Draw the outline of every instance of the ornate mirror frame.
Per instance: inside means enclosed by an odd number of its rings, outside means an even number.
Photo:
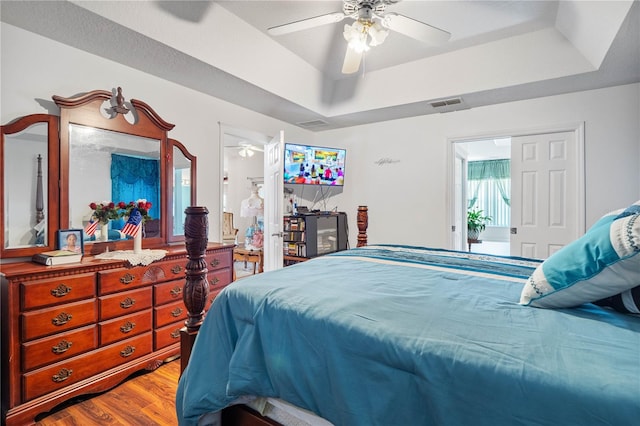
[[[58,143],[58,116],[43,114],[32,114],[18,119],[6,125],[0,127],[0,163],[2,167],[0,174],[0,214],[3,218],[0,227],[0,258],[10,258],[31,256],[40,252],[53,249],[55,245],[55,236],[59,225],[58,204],[58,182],[59,178],[58,171],[59,158]],[[34,152],[34,159],[37,154],[46,154],[46,176],[38,179],[37,188],[33,195],[36,200],[34,204],[38,212],[35,216],[43,214],[44,203],[46,202],[46,211],[44,215],[45,244],[16,247],[7,247],[5,239],[8,235],[4,234],[9,222],[6,213],[5,199],[10,193],[4,186],[8,183],[5,179],[5,161],[10,160],[6,154],[6,138],[24,131],[30,127],[41,123],[45,123],[47,128],[46,143],[47,147],[46,153]],[[46,184],[47,200],[43,200],[43,188]],[[29,215],[35,212],[24,212]],[[38,178],[34,174],[33,179]]]
[[[0,152],[0,162],[3,166],[0,179],[0,258],[19,258],[54,249],[56,230],[69,229],[71,220],[70,207],[70,126],[75,125],[119,133],[133,138],[137,137],[157,140],[159,144],[159,201],[158,209],[160,220],[157,236],[143,238],[143,248],[151,248],[186,240],[183,233],[173,232],[174,222],[174,211],[185,206],[174,207],[174,153],[184,155],[178,161],[191,166],[189,183],[190,206],[196,204],[197,185],[196,178],[196,159],[180,142],[168,138],[168,132],[175,126],[165,121],[146,103],[132,99],[127,103],[122,95],[122,89],[118,88],[111,91],[97,90],[72,97],[53,96],[53,100],[60,108],[60,117],[46,114],[35,114],[22,117],[1,127]],[[4,162],[9,160],[5,148],[6,139],[27,129],[31,126],[40,123],[46,123],[47,133],[46,173],[42,177],[47,193],[46,200],[35,202],[34,212],[24,213],[40,218],[44,209],[46,236],[45,244],[14,247],[5,247],[5,240],[10,221],[5,214],[5,198],[11,194],[4,175]],[[98,254],[108,250],[126,250],[131,248],[131,240],[120,240],[85,244],[85,254]],[[87,198],[87,203],[103,201],[93,199],[91,193],[79,195]],[[183,215],[185,211],[176,211],[175,215]],[[186,178],[181,189],[186,190]],[[42,198],[34,191],[33,197]]]
[[[69,183],[70,125],[77,125],[101,129],[129,135],[158,140],[160,145],[160,179],[161,184],[159,212],[161,210],[160,236],[144,240],[147,246],[157,246],[166,242],[167,228],[167,214],[168,187],[161,183],[166,182],[167,164],[167,132],[175,126],[165,121],[150,107],[146,103],[133,99],[129,103],[125,103],[119,88],[118,95],[108,91],[97,90],[77,97],[67,98],[59,96],[53,96],[53,100],[60,108],[60,223],[62,228],[70,228],[69,191]],[[130,240],[118,241],[96,242],[89,246],[89,252],[94,254],[104,252],[107,244],[110,250],[116,249],[127,249],[131,244]],[[95,200],[91,195],[87,193],[87,204]],[[104,106],[107,102],[110,107]],[[132,119],[130,124],[127,118]]]

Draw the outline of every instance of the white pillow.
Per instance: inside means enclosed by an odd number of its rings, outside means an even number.
[[[542,263],[527,280],[521,293],[520,304],[545,308],[554,308],[571,307],[612,296],[640,285],[640,200],[621,212],[617,211],[604,216],[589,229],[585,235],[556,252]]]

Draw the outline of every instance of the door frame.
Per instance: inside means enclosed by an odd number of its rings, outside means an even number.
[[[456,143],[465,142],[472,142],[478,140],[494,139],[564,132],[574,132],[577,153],[576,158],[576,179],[578,190],[578,205],[576,211],[577,231],[584,233],[586,229],[586,190],[585,157],[584,121],[564,124],[552,125],[525,129],[505,130],[462,136],[447,137],[446,162],[447,166],[446,208],[446,223],[445,230],[448,234],[446,240],[450,249],[455,249],[455,234],[454,230],[455,220],[455,208],[456,204],[455,195],[455,171]],[[463,192],[466,192],[466,174],[463,184]],[[463,225],[466,221],[466,210],[462,216],[464,217]],[[462,232],[466,239],[466,227]]]

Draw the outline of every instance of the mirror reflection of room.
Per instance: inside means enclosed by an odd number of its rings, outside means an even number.
[[[3,244],[5,248],[13,248],[43,246],[47,244],[46,225],[47,207],[43,200],[47,199],[47,182],[42,178],[48,176],[47,163],[47,123],[37,123],[18,133],[5,136],[5,156],[6,160],[3,165],[5,182],[4,217],[7,218]]]
[[[158,237],[160,230],[159,224],[160,216],[160,168],[159,164],[160,144],[157,140],[81,126],[71,125],[70,130],[69,206],[71,227],[84,229],[89,222],[93,213],[89,203],[113,202],[117,204],[121,201],[127,203],[143,199],[152,204],[148,215],[152,218],[145,222],[143,237]],[[100,227],[94,235],[85,235],[85,242],[127,239],[122,231],[125,221],[121,218],[110,220],[107,227]],[[106,237],[101,233],[109,233]]]

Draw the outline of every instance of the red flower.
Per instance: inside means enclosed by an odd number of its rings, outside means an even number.
[[[93,210],[95,210],[97,206],[98,205],[94,202],[93,202],[89,204],[89,207]]]

